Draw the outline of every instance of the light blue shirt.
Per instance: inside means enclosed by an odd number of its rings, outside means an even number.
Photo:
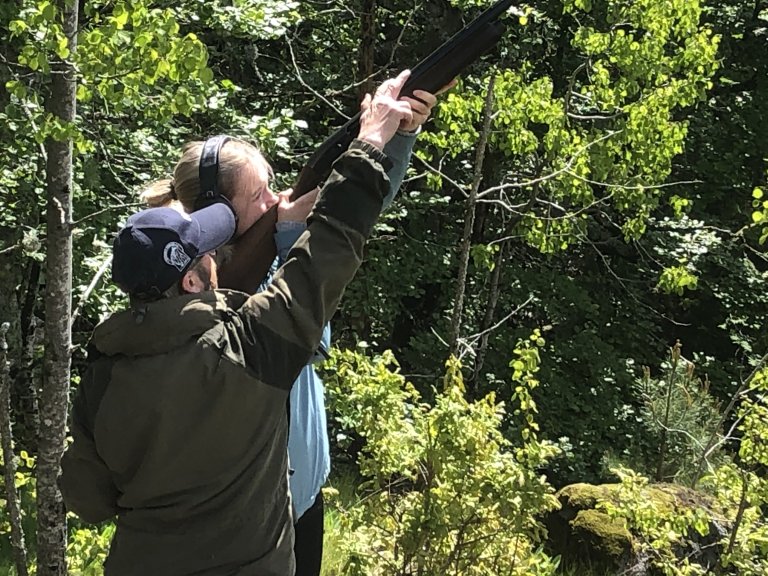
[[[291,389],[290,400],[290,422],[288,446],[290,466],[293,471],[289,479],[295,522],[311,507],[328,477],[330,470],[330,457],[323,384],[311,363],[304,367]],[[390,181],[390,190],[384,201],[384,209],[391,205],[406,173],[417,133],[406,133],[398,132],[383,150],[393,163],[388,173]],[[277,222],[275,238],[278,254],[267,278],[262,284],[261,289],[269,285],[275,270],[286,260],[290,249],[306,228],[305,222]],[[330,325],[325,325],[321,344],[327,351],[330,347]],[[322,360],[316,355],[315,361]]]

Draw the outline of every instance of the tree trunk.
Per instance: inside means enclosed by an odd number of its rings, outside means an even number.
[[[488,136],[490,129],[493,104],[493,93],[495,77],[491,76],[488,86],[484,110],[484,123],[476,151],[474,179],[466,207],[464,228],[459,257],[459,266],[454,303],[454,309],[451,324],[450,341],[450,354],[456,355],[462,315],[466,281],[477,197],[478,192],[482,181],[484,160]]]
[[[363,0],[362,3],[360,21],[360,33],[359,58],[358,67],[361,81],[360,88],[360,95],[361,97],[368,93],[372,92],[374,87],[373,77],[375,65],[374,54],[375,56],[376,22],[376,0]]]
[[[61,141],[50,138],[46,141],[47,159],[46,179],[47,197],[47,254],[45,282],[45,342],[43,387],[40,399],[40,419],[37,485],[38,530],[37,535],[38,576],[63,576],[67,575],[66,554],[66,517],[62,497],[57,485],[61,458],[65,445],[71,358],[71,332],[70,327],[72,280],[72,197],[72,142],[70,138]],[[51,92],[45,107],[56,121],[66,124],[74,122],[76,110],[76,71],[69,60],[52,62]],[[77,1],[58,0],[56,4],[61,16],[63,30],[69,41],[70,54],[75,52],[78,14]]]
[[[22,348],[20,357],[16,364],[16,372],[13,380],[11,398],[12,413],[15,417],[15,437],[19,445],[32,454],[36,456],[38,451],[37,444],[37,436],[39,428],[39,420],[38,387],[40,379],[39,364],[36,363],[36,351],[40,343],[42,332],[40,328],[41,322],[33,314],[26,324],[24,320],[24,313],[22,309]]]
[[[6,356],[7,349],[6,334],[10,326],[7,322],[0,325],[0,436],[2,443],[2,450],[4,469],[6,508],[10,520],[12,549],[17,576],[28,576],[26,545],[22,526],[19,496],[15,486],[16,469],[11,422],[10,389],[10,375],[9,366]]]
[[[490,334],[489,330],[493,323],[500,292],[500,280],[501,272],[505,257],[505,250],[507,241],[502,241],[499,246],[499,250],[495,258],[494,267],[490,281],[489,289],[489,293],[484,316],[480,329],[482,335],[476,355],[474,371],[472,378],[472,382],[476,387],[482,371],[487,350]]]

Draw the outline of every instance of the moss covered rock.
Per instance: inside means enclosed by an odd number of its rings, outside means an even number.
[[[619,484],[594,485],[581,483],[565,487],[557,493],[561,508],[548,514],[544,521],[549,533],[547,546],[552,554],[560,555],[565,566],[588,566],[595,570],[607,573],[630,573],[634,575],[654,574],[652,567],[635,544],[635,537],[621,519],[613,519],[597,507],[600,501],[617,502],[619,495]],[[712,511],[713,502],[710,497],[685,487],[671,484],[654,484],[643,488],[642,499],[651,503],[663,515],[674,515],[693,508],[707,510],[710,517],[709,534],[701,535],[694,531],[687,535],[684,541],[674,544],[675,555],[699,563],[704,569],[714,566],[720,553],[719,542],[725,534],[723,515]]]
[[[549,533],[548,544],[552,552],[561,556],[565,565],[574,564],[588,565],[601,570],[617,570],[626,564],[632,555],[633,545],[632,535],[621,521],[612,519],[605,513],[594,508],[599,500],[610,499],[616,491],[618,485],[604,485],[576,484],[561,489],[557,495],[562,505],[560,510],[550,513],[545,521]]]
[[[572,535],[576,542],[583,545],[583,550],[590,550],[593,564],[600,564],[619,565],[627,560],[632,550],[632,536],[622,522],[612,519],[605,513],[595,510],[583,510],[578,512],[576,516],[570,523]]]

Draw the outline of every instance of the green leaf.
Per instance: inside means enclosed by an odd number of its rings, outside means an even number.
[[[127,23],[129,15],[123,6],[118,6],[115,10],[113,16],[113,21],[118,29],[123,29]]]
[[[12,36],[18,36],[29,28],[26,22],[19,20],[15,20],[10,22],[8,26]]]
[[[68,45],[68,41],[66,37],[62,37],[58,39],[56,50],[56,53],[59,58],[63,60],[69,57],[70,51]]]
[[[45,2],[40,5],[40,11],[44,19],[49,22],[53,22],[55,18],[56,12],[55,8],[50,2]]]

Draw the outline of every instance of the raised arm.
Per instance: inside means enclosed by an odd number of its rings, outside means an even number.
[[[383,199],[390,188],[384,167],[388,162],[382,150],[404,120],[412,119],[411,107],[408,102],[398,100],[399,91],[407,77],[406,73],[382,84],[372,98],[369,94],[362,104],[360,136],[337,161],[332,172],[320,194],[308,221],[308,227],[293,247],[284,266],[277,272],[270,287],[249,299],[239,312],[245,356],[254,360],[248,363],[261,381],[273,386],[289,388],[300,370],[312,356],[320,340],[323,326],[329,321],[336,309],[344,289],[354,275],[362,260],[363,247],[381,209]]]

